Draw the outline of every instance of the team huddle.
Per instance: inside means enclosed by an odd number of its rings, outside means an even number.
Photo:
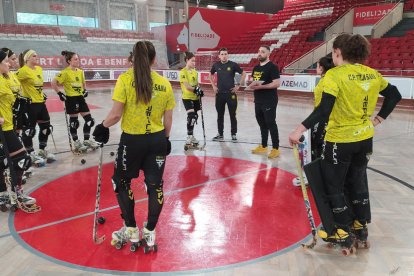
[[[71,149],[75,153],[85,153],[107,143],[110,135],[109,128],[120,121],[122,131],[116,156],[112,184],[120,208],[123,226],[112,234],[112,245],[119,249],[129,242],[133,251],[144,243],[146,252],[150,249],[157,250],[155,230],[164,203],[163,184],[163,174],[167,157],[171,151],[170,135],[175,104],[173,89],[169,81],[151,69],[157,55],[151,42],[139,41],[134,46],[129,59],[132,67],[119,76],[114,89],[112,108],[102,123],[96,125],[91,138],[91,129],[95,124],[85,100],[88,94],[77,54],[69,51],[61,52],[69,66],[52,79],[52,87],[64,104]],[[368,231],[367,226],[371,219],[367,174],[367,166],[372,150],[374,127],[383,122],[393,110],[402,97],[396,87],[390,84],[375,70],[362,64],[370,55],[370,44],[362,35],[341,34],[333,42],[332,57],[322,57],[317,64],[317,73],[322,76],[314,92],[315,99],[313,112],[288,136],[291,145],[300,144],[304,131],[311,130],[312,157],[314,166],[310,169],[305,169],[310,186],[316,185],[312,180],[318,177],[328,203],[327,211],[318,208],[323,224],[318,234],[322,239],[350,251],[360,242],[367,244]],[[23,174],[33,164],[39,166],[57,159],[46,149],[49,135],[53,132],[45,102],[47,98],[43,92],[42,68],[38,66],[37,53],[31,49],[19,54],[20,68],[14,73],[9,71],[9,65],[17,70],[16,56],[9,48],[0,50],[0,120],[3,135],[2,142],[9,150],[0,156],[9,156],[11,160],[10,169],[16,173],[15,190],[19,201],[29,206],[35,204],[36,200],[24,194],[21,188]],[[280,85],[280,74],[277,66],[269,60],[271,52],[269,46],[261,46],[258,50],[258,64],[253,68],[252,75],[253,80],[247,87],[254,95],[255,116],[260,130],[261,143],[252,150],[252,154],[266,154],[271,160],[280,156],[278,127],[276,123],[276,112],[278,101],[277,89]],[[224,116],[226,104],[229,111],[231,124],[230,131],[232,142],[237,142],[237,95],[241,86],[245,86],[245,73],[238,64],[228,60],[228,50],[223,48],[219,50],[219,61],[212,66],[210,77],[217,113],[217,134],[212,141],[224,141]],[[186,53],[185,59],[186,65],[180,72],[182,100],[187,113],[187,138],[185,144],[185,150],[198,148],[199,143],[194,134],[194,127],[198,119],[198,112],[203,110],[201,98],[205,95],[199,84],[194,54]],[[148,215],[140,231],[135,218],[135,201],[131,186],[132,179],[137,178],[142,169],[148,198]],[[0,204],[10,204],[10,197],[5,177],[1,177],[0,190]],[[36,124],[39,128],[39,150],[35,153],[32,140],[36,133]],[[84,118],[82,143],[76,131],[80,125],[78,113]],[[384,97],[381,109],[371,121],[380,94]],[[268,152],[268,138],[270,132],[273,147]],[[1,162],[1,175],[9,168]],[[241,81],[235,81],[235,73],[241,74]],[[65,92],[60,92],[59,85],[63,86]],[[217,73],[217,83],[213,78]]]

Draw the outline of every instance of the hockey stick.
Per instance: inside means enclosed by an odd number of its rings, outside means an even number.
[[[54,144],[55,152],[57,152],[57,149],[53,133],[53,127],[54,126],[50,125],[50,131],[52,132],[50,132],[53,143]]]
[[[97,237],[98,216],[99,210],[100,199],[101,187],[102,167],[103,159],[103,144],[104,143],[100,144],[100,154],[98,168],[97,185],[96,200],[94,214],[93,235],[93,240],[95,244],[101,244],[105,239],[105,234],[101,237]]]
[[[201,150],[204,150],[206,145],[206,137],[205,132],[204,117],[203,112],[202,99],[200,98],[202,98],[200,95],[199,101],[200,105],[201,117],[203,133],[203,147],[202,145]]]
[[[315,246],[317,242],[317,238],[316,233],[317,232],[312,212],[309,199],[304,181],[303,173],[298,151],[298,147],[296,144],[293,146],[293,150],[297,167],[298,170],[301,187],[302,192],[309,222],[311,227],[313,238],[312,242],[309,244],[302,244],[302,247],[311,249]]]
[[[65,119],[67,128],[68,136],[69,143],[71,152],[74,154],[75,154],[74,149],[73,151],[72,141],[71,137],[69,124],[68,120],[67,116],[68,118],[67,110],[66,112],[66,107],[64,106]]]

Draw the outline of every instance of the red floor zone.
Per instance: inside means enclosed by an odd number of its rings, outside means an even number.
[[[58,96],[48,96],[48,98],[46,101],[46,105],[49,112],[63,112],[64,110],[64,103],[61,101],[60,100]],[[92,105],[88,103],[88,99],[87,98],[85,99],[88,104],[89,109],[95,109],[99,107]]]
[[[157,229],[158,253],[144,254],[141,247],[137,252],[130,252],[129,245],[118,251],[110,245],[111,233],[122,226],[119,208],[114,208],[117,204],[110,180],[113,170],[113,164],[105,164],[103,170],[103,184],[101,198],[101,215],[106,218],[106,222],[98,227],[98,235],[106,235],[107,239],[102,245],[95,245],[92,240],[93,212],[95,203],[97,166],[72,173],[48,183],[32,193],[42,207],[42,211],[35,214],[15,213],[15,231],[27,230],[19,234],[23,241],[36,250],[60,261],[91,268],[120,271],[139,272],[161,272],[209,269],[251,260],[274,253],[295,244],[311,233],[300,189],[290,184],[294,175],[281,169],[269,168],[264,164],[228,158],[183,156],[170,156],[167,161],[164,182],[165,202]],[[140,227],[146,218],[147,206],[148,202],[141,177],[132,183],[136,202],[135,208],[137,221]]]

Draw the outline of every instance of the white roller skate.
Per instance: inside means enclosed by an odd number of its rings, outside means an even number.
[[[99,145],[93,140],[84,140],[83,143],[84,146],[88,149],[93,151],[99,148]]]
[[[74,151],[77,153],[81,153],[79,154],[86,153],[88,149],[88,147],[83,144],[80,140],[76,140],[76,142],[75,140],[73,144],[74,146]]]
[[[37,167],[41,167],[45,166],[45,159],[44,159],[37,154],[36,155],[35,151],[32,151],[30,154],[31,159],[32,163],[33,166]]]
[[[17,191],[17,200],[21,203],[28,206],[36,204],[36,199],[25,194],[22,188],[18,188]]]
[[[49,152],[45,149],[39,149],[38,154],[39,156],[45,160],[46,160],[47,163],[51,163],[55,161],[56,161],[56,159],[55,155]]]
[[[198,147],[199,141],[192,135],[188,135],[185,143],[184,150],[186,151],[190,149],[198,149]]]
[[[146,228],[146,224],[147,224],[145,221],[144,226],[142,232],[142,236],[143,240],[141,241],[145,242],[144,251],[145,254],[149,253],[150,250],[152,250],[155,252],[157,252],[158,248],[156,243],[155,245],[155,241],[156,235],[155,229],[151,231]]]
[[[129,242],[131,242],[131,246],[130,249],[131,251],[135,251],[140,245],[139,233],[139,229],[136,227],[129,227],[123,226],[120,230],[112,232],[112,236],[111,245],[115,247],[115,248],[119,250],[120,249]]]

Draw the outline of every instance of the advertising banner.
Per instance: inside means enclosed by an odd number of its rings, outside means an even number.
[[[282,75],[281,78],[281,84],[279,88],[281,90],[301,91],[306,92],[311,92],[313,88],[312,81],[312,76],[298,76],[294,75],[292,76],[286,75]]]
[[[301,4],[305,3],[316,2],[315,0],[284,0],[284,7],[285,7]]]
[[[384,16],[391,10],[394,8],[395,4],[385,4],[383,5],[372,6],[364,7],[359,7],[355,8],[354,13],[354,26],[370,25],[374,25]]]
[[[111,75],[109,70],[85,70],[84,72],[85,80],[111,80]]]
[[[80,56],[80,66],[82,69],[89,68],[125,68],[129,67],[128,57],[116,56],[92,56],[84,57]],[[45,69],[51,68],[55,69],[58,68],[62,68],[62,69],[68,65],[62,56],[40,56],[39,58],[40,66]]]

